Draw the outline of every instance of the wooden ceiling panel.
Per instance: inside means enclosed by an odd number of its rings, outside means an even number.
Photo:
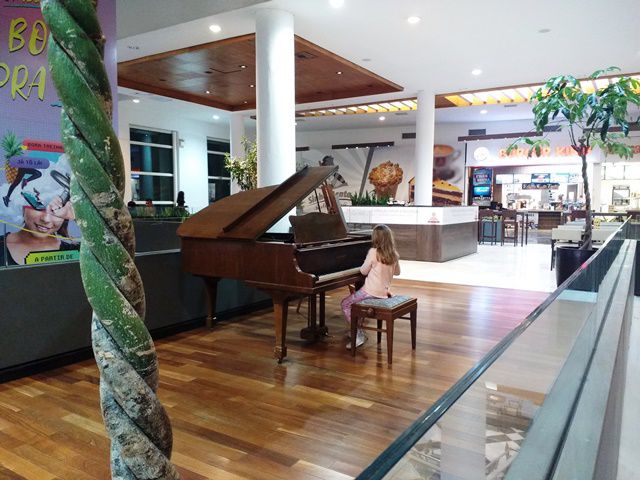
[[[255,35],[251,34],[132,60],[118,64],[118,82],[121,86],[229,110],[241,110],[255,108],[255,89],[250,86],[255,84]],[[402,87],[306,40],[295,36],[296,104],[402,91]]]

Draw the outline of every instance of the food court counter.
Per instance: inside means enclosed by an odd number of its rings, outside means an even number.
[[[523,213],[529,213],[529,217],[537,216],[537,221],[538,229],[545,230],[549,230],[553,228],[557,227],[563,223],[562,211],[560,210],[529,209],[530,210],[522,210]],[[522,212],[519,209],[518,212]]]
[[[478,207],[472,206],[431,207],[421,206],[351,206],[342,208],[346,221],[352,229],[372,228],[377,224],[387,224],[394,233],[398,250],[402,259],[436,262],[443,262],[477,252],[477,231]]]

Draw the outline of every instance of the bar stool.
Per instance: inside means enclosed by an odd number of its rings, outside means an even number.
[[[495,213],[491,210],[479,210],[478,215],[478,242],[483,244],[486,239],[490,240],[492,245],[497,242],[498,226],[495,220]]]
[[[503,246],[506,240],[513,240],[515,247],[518,243],[518,239],[519,223],[517,219],[517,214],[515,210],[503,210],[502,212],[501,243]],[[513,235],[507,236],[507,232],[513,231]]]

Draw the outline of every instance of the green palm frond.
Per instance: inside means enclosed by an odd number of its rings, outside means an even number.
[[[8,131],[4,136],[0,142],[0,145],[4,151],[5,159],[9,159],[13,157],[23,155],[22,143],[13,132]]]

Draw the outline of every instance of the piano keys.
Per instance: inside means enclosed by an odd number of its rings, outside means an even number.
[[[211,327],[215,313],[217,285],[220,278],[234,278],[267,292],[273,298],[275,341],[274,354],[280,363],[287,356],[286,335],[288,304],[292,299],[307,295],[310,299],[310,324],[302,333],[304,339],[316,339],[326,333],[324,322],[324,292],[338,287],[361,282],[362,278],[359,269],[371,245],[370,236],[350,234],[331,188],[325,185],[323,192],[330,213],[317,212],[289,218],[294,233],[274,233],[267,231],[336,171],[337,167],[305,167],[281,184],[238,193],[222,199],[187,219],[178,229],[182,247],[182,264],[185,271],[203,277],[208,292],[209,312],[206,324]],[[315,296],[319,296],[319,325],[316,324]]]

